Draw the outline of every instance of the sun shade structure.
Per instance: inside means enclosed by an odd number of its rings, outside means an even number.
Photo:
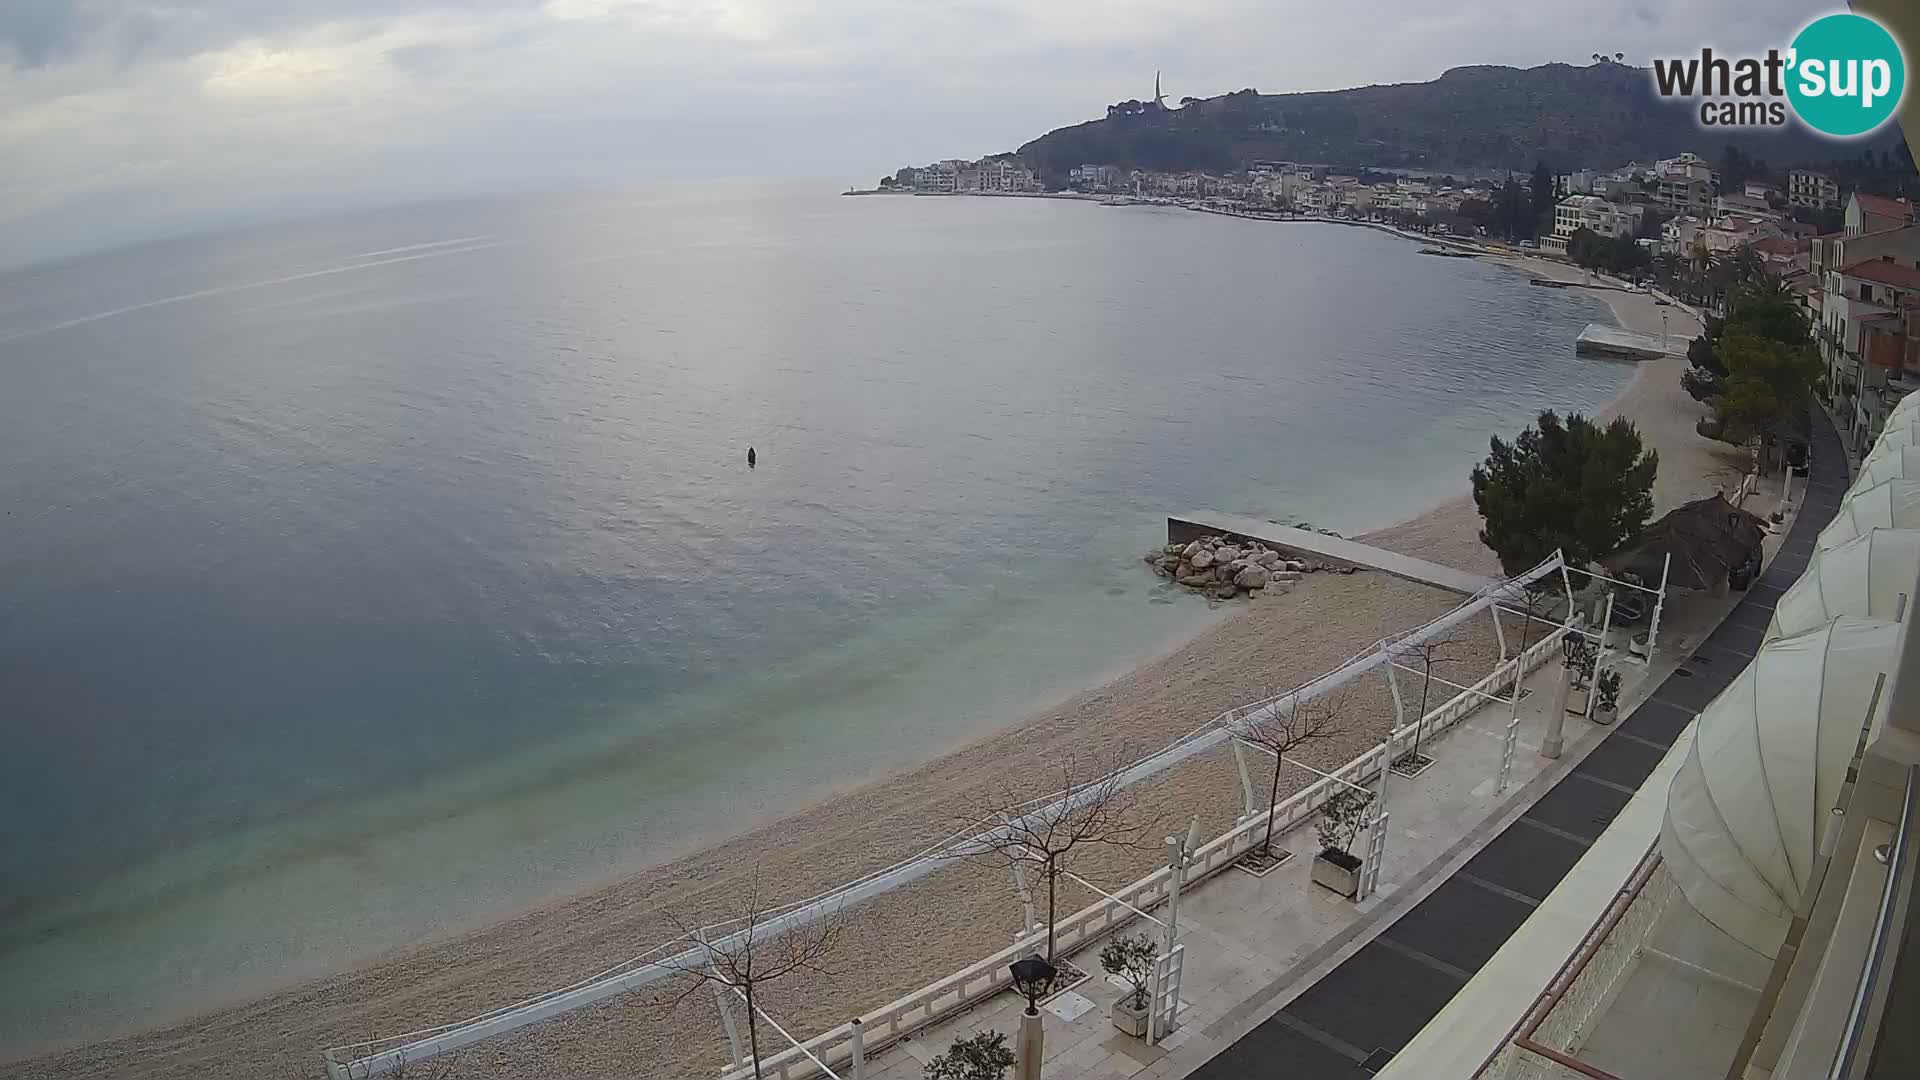
[[[1920,529],[1920,480],[1894,479],[1848,494],[1843,500],[1839,511],[1833,520],[1816,538],[1816,550],[1825,551],[1874,529]]]
[[[1826,626],[1766,643],[1750,665],[1699,714],[1695,741],[1671,785],[1659,846],[1664,862],[1690,905],[1723,932],[1769,958],[1777,953],[1814,870],[1818,845],[1833,815],[1881,674],[1891,671],[1896,659],[1899,624],[1844,615]]]
[[[1803,574],[1778,602],[1764,640],[1795,635],[1821,626],[1842,615],[1898,621],[1904,614],[1904,607],[1913,603],[1914,582],[1920,578],[1920,531],[1877,528],[1816,554]]]
[[[1717,495],[1685,504],[1652,523],[1623,550],[1601,561],[1611,571],[1622,574],[1631,573],[1646,582],[1660,582],[1667,555],[1671,555],[1671,570],[1667,580],[1668,586],[1696,590],[1716,588],[1727,581],[1729,570],[1745,563],[1759,551],[1765,531],[1761,518],[1733,506],[1723,496]]]
[[[1920,446],[1912,446],[1883,448],[1877,447],[1862,463],[1859,475],[1849,492],[1858,492],[1892,479],[1907,479],[1920,480]]]

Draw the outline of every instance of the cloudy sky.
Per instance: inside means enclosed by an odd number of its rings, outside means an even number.
[[[0,0],[0,266],[230,222],[478,190],[718,176],[801,176],[864,183],[904,162],[1007,150],[1051,127],[1097,116],[1106,102],[1146,94],[1159,67],[1169,94],[1205,96],[1251,85],[1268,92],[1425,80],[1456,64],[1582,62],[1592,51],[1620,51],[1637,60],[1699,48],[1751,49],[1784,43],[1819,0],[1379,0],[1359,6],[1312,0],[12,0]]]

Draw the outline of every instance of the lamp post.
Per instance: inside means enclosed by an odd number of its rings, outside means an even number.
[[[1662,311],[1663,341],[1663,354],[1670,353],[1670,338],[1668,328],[1668,314]]]
[[[1015,990],[1026,998],[1028,1005],[1022,1016],[1016,1047],[1016,1080],[1040,1080],[1043,1051],[1043,1035],[1042,1020],[1037,1007],[1038,1000],[1050,991],[1058,973],[1056,968],[1038,956],[1029,956],[1011,963],[1009,967]]]

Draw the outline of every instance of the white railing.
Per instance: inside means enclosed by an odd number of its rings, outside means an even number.
[[[946,864],[959,851],[976,848],[1008,827],[982,821],[907,859],[824,893],[765,914],[750,931],[733,922],[702,929],[711,945],[667,952],[679,943],[670,941],[572,984],[456,1022],[325,1050],[322,1057],[329,1080],[366,1080],[700,967],[709,948],[725,949],[750,933],[771,935],[796,928],[929,875]],[[1247,722],[1287,701],[1311,700],[1391,662],[1392,656],[1432,639],[1527,588],[1565,572],[1558,552],[1515,578],[1491,583],[1445,614],[1398,637],[1379,641],[1338,667],[1294,689],[1223,713],[1159,751],[1119,770],[1121,786],[1132,785],[1228,741]],[[1006,986],[1004,966],[1032,944],[1024,942],[875,1013],[885,1019],[866,1023],[865,1040],[875,1048],[962,1005]],[[1419,720],[1425,739],[1481,705],[1488,690],[1512,685],[1514,664],[1510,661]],[[1275,830],[1292,827],[1316,810],[1335,781],[1322,779],[1284,803]],[[1111,775],[1033,801],[1028,809],[1089,797]],[[1091,941],[1086,932],[1067,938],[1061,926],[1084,931],[1089,914],[1107,905],[1104,901],[1056,926],[1056,943]],[[1362,755],[1333,775],[1349,782],[1378,774],[1370,763],[1377,750]],[[850,1057],[850,1047],[835,1045],[832,1057],[815,1044],[837,1033],[843,1045],[850,1023],[802,1045],[832,1063]],[[1526,669],[1557,646],[1566,626],[1561,625],[1527,650]],[[1218,852],[1244,840],[1250,825],[1243,823],[1202,849]],[[1216,871],[1246,851],[1246,844],[1200,871],[1202,876]],[[1143,909],[1164,898],[1164,880],[1148,903],[1117,893]],[[794,1047],[771,1060],[805,1061],[806,1055]],[[1091,932],[1094,937],[1127,920],[1110,917]],[[1388,746],[1398,746],[1416,725],[1412,724],[1390,736]],[[1145,887],[1156,875],[1151,875],[1129,888]],[[983,965],[1003,970],[980,972]]]
[[[1045,946],[1044,928],[1023,937],[1005,949],[860,1017],[863,1049],[868,1055],[1012,985],[1008,964]],[[1383,744],[1365,752],[1280,803],[1274,826],[1277,834],[1304,825],[1334,791],[1375,781],[1383,764],[1390,764],[1421,727],[1423,740],[1449,728],[1512,684],[1514,665],[1511,661],[1434,709],[1421,720],[1395,730]],[[1162,866],[1104,899],[1057,920],[1055,928],[1056,952],[1067,956],[1139,917],[1123,905],[1150,910],[1167,899],[1170,869]],[[809,1054],[835,1067],[851,1060],[853,1026],[849,1021],[760,1062],[763,1077],[790,1080],[820,1075]],[[1196,850],[1186,878],[1187,888],[1229,867],[1241,856],[1257,846],[1266,826],[1265,812],[1250,816]],[[1558,626],[1526,649],[1525,668],[1530,672],[1557,655],[1566,626]],[[750,1064],[723,1072],[721,1080],[751,1080],[754,1074]],[[1243,713],[1266,705],[1261,703],[1235,711]]]

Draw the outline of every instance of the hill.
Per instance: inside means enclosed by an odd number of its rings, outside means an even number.
[[[1019,156],[1044,177],[1056,181],[1079,164],[1104,164],[1152,169],[1229,171],[1259,159],[1452,171],[1527,169],[1543,159],[1555,171],[1614,167],[1632,160],[1649,161],[1691,150],[1714,159],[1730,144],[1775,166],[1856,157],[1868,147],[1878,150],[1898,143],[1897,130],[1857,143],[1830,142],[1793,125],[1784,128],[1715,130],[1698,127],[1695,106],[1656,97],[1649,70],[1611,62],[1579,67],[1558,63],[1523,69],[1498,66],[1458,67],[1429,82],[1369,86],[1345,90],[1274,95],[1245,90],[1165,110],[1135,101],[1110,108],[1108,118],[1059,129],[1021,146]]]

